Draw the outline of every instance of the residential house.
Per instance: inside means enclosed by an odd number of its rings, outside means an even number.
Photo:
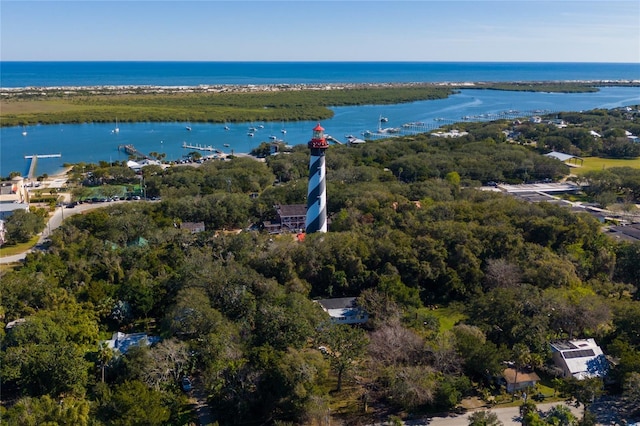
[[[0,219],[4,219],[12,215],[14,211],[19,210],[29,211],[29,196],[26,188],[24,184],[24,179],[20,176],[16,176],[11,179],[12,180],[0,182]]]
[[[206,231],[205,230],[205,226],[204,222],[184,222],[180,224],[180,229],[185,229],[189,231],[193,234]]]
[[[594,377],[601,377],[607,374],[609,366],[608,362],[600,347],[596,343],[594,339],[579,339],[581,340],[560,341],[551,343],[552,358],[555,364],[562,372],[562,376],[566,378],[573,377],[579,380]]]
[[[302,204],[294,204],[292,205],[278,205],[274,206],[276,210],[277,218],[274,222],[265,221],[263,224],[265,229],[271,233],[293,232],[297,233],[306,229],[306,205]]]
[[[540,379],[540,377],[533,371],[519,369],[516,374],[516,368],[506,368],[503,372],[503,376],[507,392],[510,393],[529,388],[535,386]]]
[[[112,339],[104,341],[108,347],[124,355],[130,347],[145,345],[150,346],[160,341],[160,337],[156,336],[150,336],[145,333],[138,333],[126,334],[121,332],[117,332],[112,335]]]
[[[332,323],[339,324],[359,324],[366,323],[368,319],[368,313],[359,307],[355,297],[345,297],[343,298],[334,298],[317,300],[325,312],[329,314]]]

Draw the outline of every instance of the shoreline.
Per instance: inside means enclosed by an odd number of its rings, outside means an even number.
[[[466,81],[414,82],[343,83],[338,82],[318,83],[285,83],[263,84],[211,84],[189,85],[126,85],[46,86],[0,87],[0,95],[5,97],[20,94],[38,95],[48,92],[62,92],[68,96],[80,92],[88,92],[88,94],[141,94],[202,93],[274,92],[285,91],[316,90],[338,90],[379,88],[429,87],[455,87],[470,88],[505,84],[518,85],[526,84],[537,85],[553,84],[557,85],[568,84],[604,86],[613,85],[640,85],[640,79],[599,79],[595,80],[544,80],[498,81]]]

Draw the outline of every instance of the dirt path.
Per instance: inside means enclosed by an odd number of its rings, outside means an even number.
[[[196,377],[193,381],[193,389],[191,395],[191,399],[194,405],[194,410],[198,418],[200,426],[206,426],[214,423],[214,419],[213,414],[210,409],[207,402],[207,394],[203,383],[200,377]]]

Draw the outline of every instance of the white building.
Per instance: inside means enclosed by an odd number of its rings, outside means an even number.
[[[607,374],[609,365],[603,352],[593,339],[583,339],[579,340],[575,340],[554,342],[550,344],[552,353],[552,357],[556,366],[562,370],[562,374],[564,378],[572,377],[581,380],[593,377],[601,377]]]
[[[342,298],[323,299],[317,301],[321,306],[325,312],[329,314],[332,323],[339,324],[358,324],[365,323],[368,319],[368,313],[358,306],[357,306],[355,297],[346,297]]]

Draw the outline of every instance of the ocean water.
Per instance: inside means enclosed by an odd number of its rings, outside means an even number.
[[[16,63],[1,62],[0,69],[2,87],[115,85],[152,85],[247,84],[361,82],[464,81],[614,80],[640,80],[640,64],[597,64],[397,63],[149,63]],[[38,125],[25,128],[0,128],[0,176],[6,176],[14,170],[26,175],[30,162],[24,156],[38,154],[61,154],[61,158],[39,159],[35,175],[56,173],[66,163],[126,160],[128,155],[117,149],[119,145],[132,144],[142,152],[164,152],[168,159],[180,159],[191,150],[182,148],[183,144],[210,146],[227,153],[247,153],[262,142],[278,138],[291,145],[307,144],[316,121],[282,123],[230,123],[227,131],[222,124],[190,123],[191,131],[187,131],[184,123],[119,123],[119,133],[112,132],[116,124]],[[604,87],[596,93],[565,94],[493,91],[466,89],[448,99],[392,105],[370,105],[333,108],[334,117],[321,123],[328,134],[343,142],[347,134],[359,137],[367,130],[376,131],[380,115],[389,118],[383,127],[398,127],[411,122],[424,122],[429,128],[465,119],[482,120],[514,110],[524,113],[590,110],[594,108],[611,108],[640,104],[640,89],[636,87]],[[264,125],[252,137],[248,136],[249,126]]]
[[[419,82],[509,81],[602,80],[640,80],[640,63],[526,63],[466,62],[235,62],[8,62],[0,62],[0,87],[8,88],[13,87],[131,85],[184,86],[226,84],[259,84],[302,83],[313,84],[324,83]]]

